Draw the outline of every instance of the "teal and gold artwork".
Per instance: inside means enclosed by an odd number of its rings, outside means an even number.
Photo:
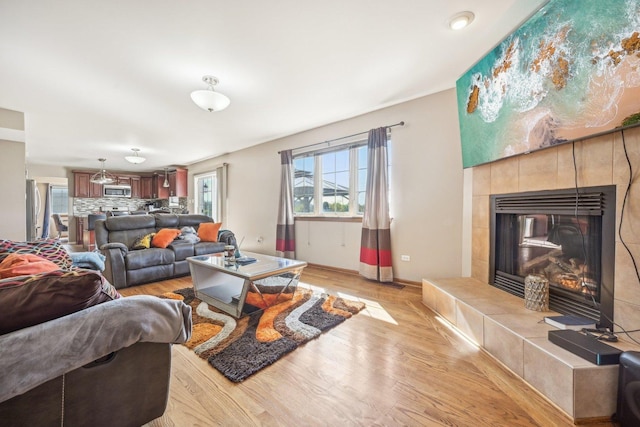
[[[635,123],[640,119],[640,0],[551,0],[461,77],[456,84],[463,162],[465,168],[575,140]]]

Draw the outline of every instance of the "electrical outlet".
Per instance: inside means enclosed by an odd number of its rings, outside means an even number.
[[[411,260],[409,255],[401,255],[401,261],[404,261],[409,262]]]

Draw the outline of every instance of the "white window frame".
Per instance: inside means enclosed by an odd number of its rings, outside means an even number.
[[[217,221],[220,216],[219,196],[218,191],[218,179],[217,172],[218,171],[214,170],[194,175],[193,179],[194,187],[194,213],[201,214],[200,207],[201,201],[199,200],[200,196],[200,193],[198,185],[200,180],[208,178],[212,178],[212,183],[213,183],[211,191],[212,193],[212,212],[211,216]]]
[[[69,204],[68,190],[66,186],[54,184],[50,186],[51,208],[51,213],[53,214],[57,213],[58,214],[68,214],[69,212],[68,206]],[[57,211],[54,207],[54,198],[53,194],[54,190],[66,190],[67,192],[67,197],[65,205],[66,209],[63,211]]]
[[[312,217],[326,217],[330,218],[343,217],[362,217],[364,212],[358,212],[358,148],[367,145],[367,139],[360,139],[327,148],[315,150],[307,150],[303,152],[296,153],[294,149],[293,159],[304,157],[314,157],[314,212],[294,212],[294,216],[299,218]],[[349,150],[349,212],[324,212],[322,207],[323,203],[322,168],[322,154],[341,151]],[[389,168],[391,162],[389,155]]]

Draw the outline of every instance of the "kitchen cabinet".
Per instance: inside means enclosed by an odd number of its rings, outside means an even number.
[[[81,245],[83,245],[83,243],[85,227],[86,218],[84,217],[76,217],[76,244]]]
[[[179,168],[175,170],[168,173],[168,177],[169,183],[169,196],[187,197],[187,182],[188,170]]]
[[[112,184],[119,185],[127,185],[131,187],[132,193],[131,198],[145,198],[149,199],[154,198],[151,185],[152,177],[142,177],[139,175],[123,175],[116,176],[116,181]],[[91,183],[90,179],[94,172],[74,172],[74,197],[83,198],[103,198],[103,185],[99,184]],[[144,184],[147,186],[143,189],[143,182],[142,178],[146,178]]]
[[[169,195],[169,188],[163,186],[164,181],[165,177],[164,174],[155,174],[153,178],[154,182],[153,184],[154,196],[153,198],[158,199],[168,199]]]
[[[155,174],[153,187],[155,192],[154,198],[163,199],[167,199],[174,196],[181,197],[187,197],[187,184],[188,170],[186,169],[179,168],[167,172],[166,176],[169,183],[169,187],[164,187],[165,174],[164,172]]]
[[[118,176],[117,178],[117,182],[114,184],[121,185],[125,185],[132,186],[132,177],[130,176]]]
[[[154,199],[153,184],[153,176],[142,176],[140,179],[140,198],[145,199]]]
[[[85,250],[90,252],[94,250],[95,248],[95,231],[93,230],[84,230],[83,233],[82,245]]]
[[[187,193],[188,169],[178,168],[167,172],[167,179],[169,182],[169,187],[164,187],[165,173],[161,172],[156,173],[152,176],[129,175],[122,174],[117,176],[116,185],[127,185],[131,187],[131,197],[145,199],[167,199],[172,196],[183,197],[187,197]],[[74,197],[83,198],[103,198],[103,185],[91,183],[90,179],[94,172],[90,172],[74,171]]]
[[[141,198],[141,177],[137,176],[133,176],[130,178],[131,192],[131,197],[134,198]]]
[[[99,198],[103,197],[102,188],[102,184],[96,184],[91,182],[90,179],[93,173],[78,172],[74,172],[74,197],[83,198]]]

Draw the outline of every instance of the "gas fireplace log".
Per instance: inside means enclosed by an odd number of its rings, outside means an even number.
[[[554,249],[545,254],[532,259],[522,264],[522,271],[526,273],[525,275],[531,272],[539,271],[543,269],[550,261],[550,257],[556,257],[562,254],[562,250]]]
[[[576,258],[571,258],[567,263],[563,258],[550,256],[549,261],[556,265],[561,269],[566,272],[578,276],[582,276],[588,274],[585,264],[580,259]]]

